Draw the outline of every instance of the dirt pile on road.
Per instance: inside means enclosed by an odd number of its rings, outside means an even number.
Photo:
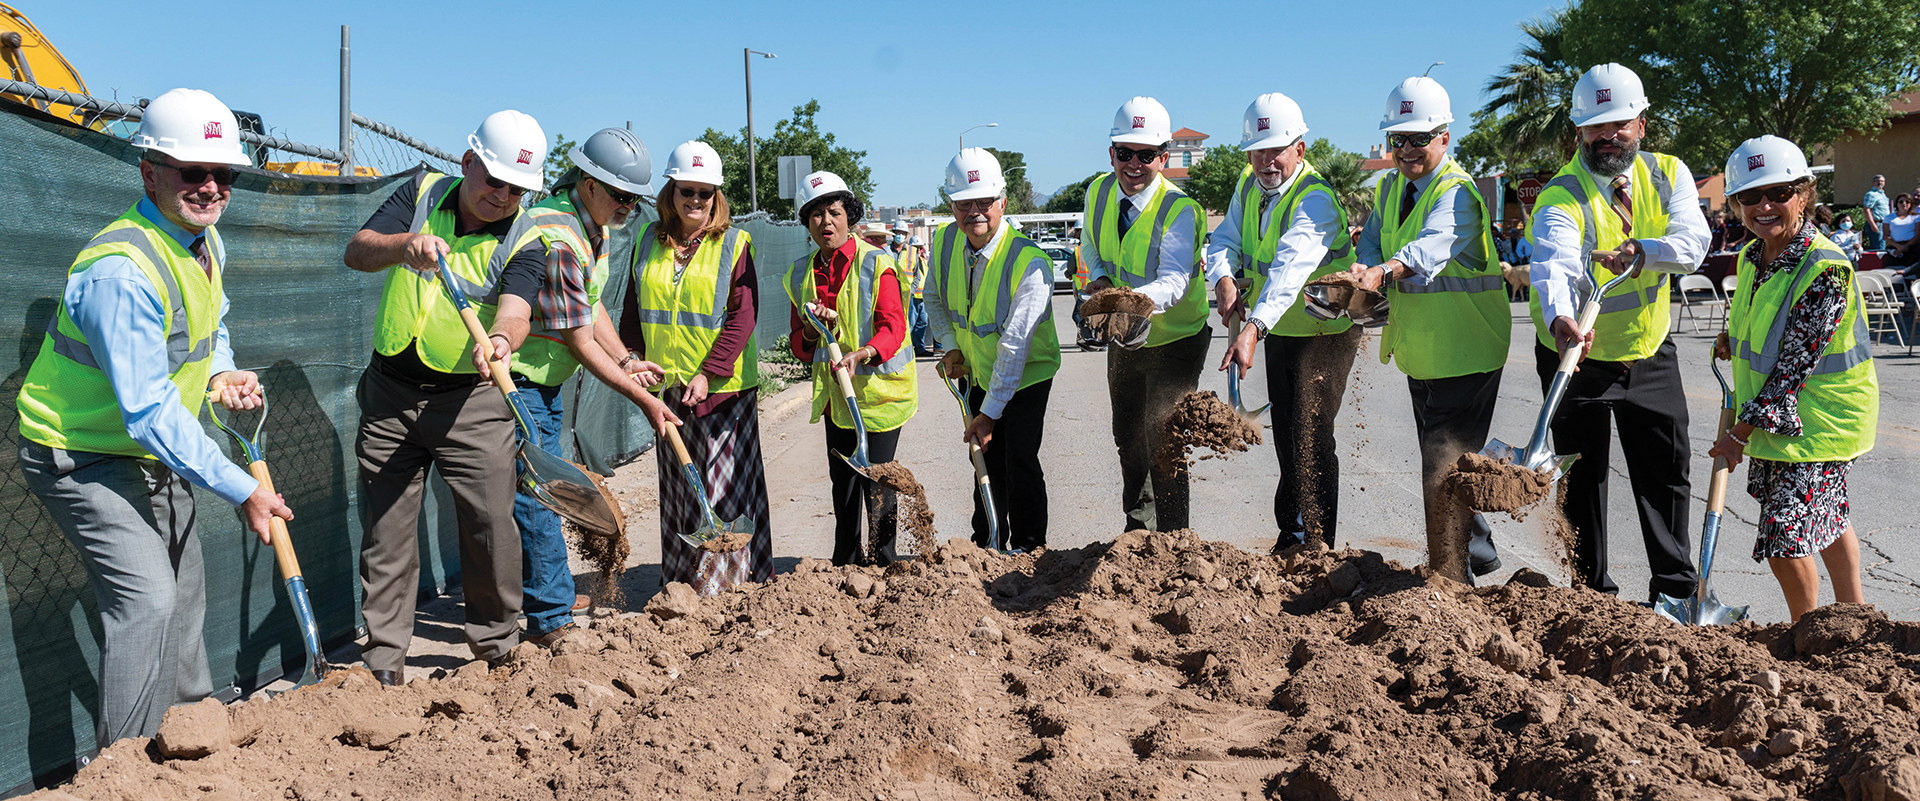
[[[1191,460],[1219,458],[1230,452],[1243,452],[1263,441],[1260,426],[1249,422],[1211,391],[1194,391],[1184,395],[1174,404],[1165,424],[1166,434],[1162,451],[1158,456],[1160,462],[1177,472],[1187,470]],[[1205,449],[1213,452],[1194,456],[1194,449]]]
[[[598,621],[551,653],[523,644],[495,671],[474,663],[443,677],[383,690],[361,669],[330,676],[322,685],[225,709],[227,733],[200,759],[162,759],[145,739],[116,743],[62,791],[84,799],[468,799],[787,798],[1126,799],[1275,797],[1287,799],[1542,798],[1910,798],[1920,791],[1920,627],[1854,604],[1821,608],[1794,625],[1685,628],[1596,592],[1543,586],[1545,577],[1523,570],[1510,585],[1473,589],[1357,551],[1296,549],[1274,556],[1251,554],[1186,533],[1135,532],[1083,549],[1001,557],[955,539],[923,558],[884,569],[834,568],[810,559],[772,581],[704,600],[675,583],[637,614]]]
[[[913,539],[916,553],[931,553],[936,546],[933,514],[924,489],[909,469],[897,461],[875,464],[866,471],[875,481],[897,493],[902,498],[898,512]]]

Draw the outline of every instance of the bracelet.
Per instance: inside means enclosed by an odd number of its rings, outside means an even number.
[[[1727,431],[1727,436],[1744,448],[1748,446],[1749,444],[1748,440],[1741,438],[1730,429]]]
[[[638,355],[630,350],[623,359],[617,363],[617,367],[624,369],[629,364],[640,359]]]

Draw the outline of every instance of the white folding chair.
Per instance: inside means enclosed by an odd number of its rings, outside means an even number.
[[[1730,300],[1737,290],[1738,284],[1738,275],[1733,273],[1728,273],[1721,279],[1720,284],[1723,297]]]
[[[1696,273],[1679,276],[1678,292],[1681,314],[1690,320],[1696,333],[1700,332],[1700,319],[1694,310],[1698,307],[1706,312],[1708,324],[1712,327],[1714,316],[1714,310],[1718,309],[1722,319],[1725,314],[1727,301],[1719,295],[1719,291],[1710,278]],[[1702,299],[1694,299],[1693,293],[1704,292],[1707,296]]]
[[[1907,336],[1898,326],[1899,318],[1906,307],[1906,303],[1898,299],[1894,293],[1892,283],[1882,270],[1855,272],[1855,282],[1862,299],[1862,312],[1868,316],[1869,334],[1877,344],[1881,334],[1890,331],[1895,334],[1899,346],[1908,347]]]

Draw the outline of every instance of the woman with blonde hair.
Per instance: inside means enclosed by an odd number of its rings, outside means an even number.
[[[680,434],[696,469],[701,472],[715,514],[720,520],[751,519],[753,535],[749,548],[750,580],[767,581],[773,570],[769,509],[757,419],[758,351],[756,335],[757,285],[751,237],[744,231],[730,226],[730,206],[723,192],[722,162],[716,151],[704,142],[692,141],[677,146],[668,157],[657,205],[660,219],[636,236],[620,332],[631,362],[657,362],[665,376],[653,388],[683,422]],[[662,582],[690,582],[700,563],[699,549],[682,538],[704,524],[701,502],[685,479],[672,447],[657,447],[662,547]]]
[[[1819,573],[1812,557],[1817,553],[1826,566],[1836,602],[1863,603],[1858,542],[1850,521],[1848,477],[1853,461],[1873,447],[1879,400],[1871,347],[1849,258],[1810,222],[1815,183],[1802,150],[1789,141],[1769,135],[1748,140],[1732,153],[1726,165],[1727,192],[1754,238],[1739,254],[1738,284],[1730,304],[1728,329],[1716,342],[1716,358],[1732,359],[1736,413],[1733,425],[1714,445],[1709,455],[1724,458],[1730,468],[1750,458],[1748,492],[1761,503],[1754,560],[1766,560],[1783,590],[1791,618],[1797,620],[1818,604]]]

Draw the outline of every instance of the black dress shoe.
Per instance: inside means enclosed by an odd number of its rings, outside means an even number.
[[[1491,531],[1483,516],[1475,513],[1470,525],[1470,535],[1467,547],[1471,572],[1476,576],[1483,576],[1498,570],[1502,567],[1502,562],[1495,546],[1491,539]]]
[[[372,670],[371,672],[375,679],[383,686],[398,686],[402,684],[402,677],[399,671],[383,670]]]

